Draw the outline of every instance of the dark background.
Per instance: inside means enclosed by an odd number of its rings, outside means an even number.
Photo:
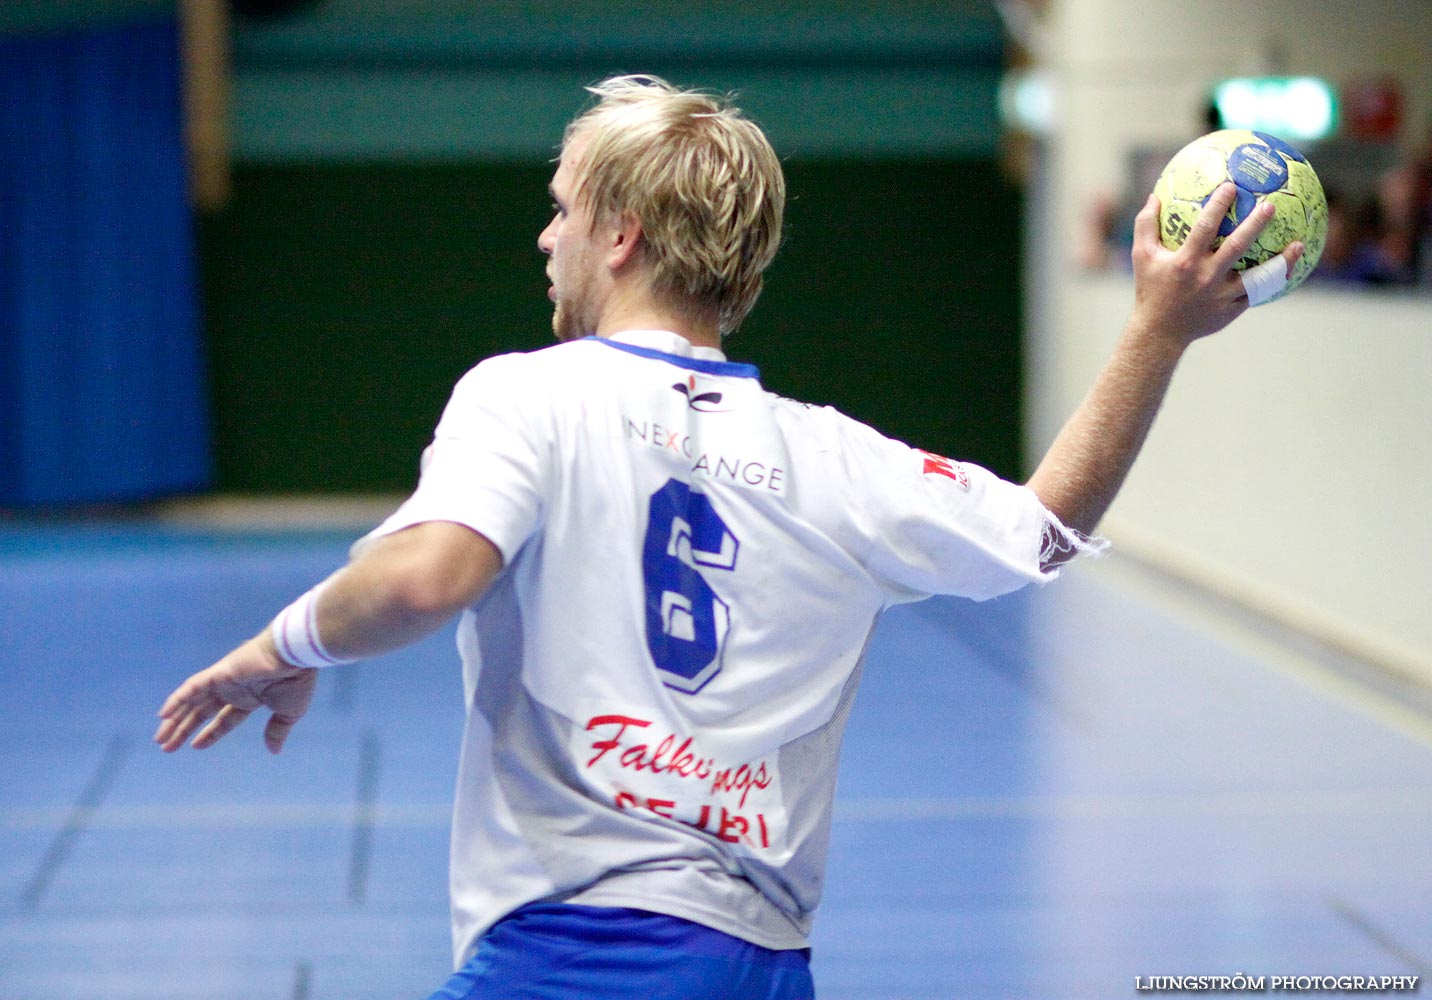
[[[204,222],[201,244],[202,284],[219,488],[238,492],[404,490],[414,485],[418,458],[455,380],[481,357],[550,345],[550,307],[536,237],[548,220],[550,164],[249,166],[238,170],[235,197],[227,209]],[[1000,178],[996,163],[976,162],[804,162],[787,164],[790,199],[784,244],[753,315],[726,343],[730,357],[758,365],[768,389],[806,401],[832,404],[896,437],[1014,474],[1018,468],[1019,357],[1017,268],[1014,259],[1020,199]]]
[[[789,195],[784,245],[754,313],[727,344],[730,357],[758,365],[769,389],[809,402],[831,404],[891,435],[1017,477],[1021,471],[1020,188],[1002,172],[997,90],[1004,67],[1004,36],[989,0],[894,0],[877,10],[854,0],[791,0],[759,9],[731,0],[664,10],[624,0],[478,5],[461,0],[316,0],[276,5],[233,4],[225,32],[227,103],[204,120],[225,122],[228,193],[210,200],[186,185],[185,129],[192,125],[185,22],[173,0],[108,0],[92,5],[29,0],[0,8],[0,507],[61,508],[209,493],[330,494],[406,491],[453,382],[486,355],[550,345],[550,309],[536,237],[549,219],[548,183],[563,126],[588,100],[582,86],[616,72],[654,72],[679,84],[732,92],[768,133],[787,170]]]

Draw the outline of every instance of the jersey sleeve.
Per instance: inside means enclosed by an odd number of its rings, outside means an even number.
[[[533,432],[525,410],[541,390],[530,386],[521,354],[490,358],[469,371],[457,384],[437,426],[431,444],[423,451],[418,487],[405,503],[376,529],[353,546],[355,555],[373,539],[428,521],[447,521],[465,525],[490,540],[500,551],[507,565],[540,522],[544,457],[540,435]]]
[[[1028,487],[1004,480],[984,468],[913,448],[853,421],[841,430],[845,480],[849,485],[849,502],[865,549],[862,562],[887,591],[893,603],[942,593],[983,600],[1006,594],[1030,582],[1044,582],[1057,577],[1056,557],[1101,550],[1103,543],[1083,537],[1063,526]]]

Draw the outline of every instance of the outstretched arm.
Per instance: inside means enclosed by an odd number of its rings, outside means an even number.
[[[416,641],[480,598],[502,567],[501,553],[486,537],[455,523],[437,521],[419,524],[374,541],[359,557],[325,581],[317,597],[315,623],[322,645],[336,658],[347,660],[377,655]],[[192,734],[192,746],[200,750],[211,746],[262,706],[273,712],[265,729],[265,742],[271,753],[279,752],[291,728],[308,709],[318,670],[291,665],[280,656],[270,626],[205,670],[192,675],[169,696],[159,713],[160,723],[154,739],[167,752],[177,751]]]
[[[1066,527],[1091,535],[1124,482],[1148,434],[1182,354],[1195,340],[1221,330],[1249,308],[1248,294],[1233,265],[1251,247],[1272,214],[1272,205],[1262,204],[1213,250],[1218,225],[1233,203],[1234,186],[1226,183],[1211,196],[1184,244],[1175,252],[1163,248],[1158,233],[1159,202],[1152,195],[1135,220],[1133,252],[1135,299],[1132,314],[1113,353],[1078,409],[1069,419],[1027,484]],[[1301,242],[1285,248],[1282,256],[1289,271],[1304,251]]]

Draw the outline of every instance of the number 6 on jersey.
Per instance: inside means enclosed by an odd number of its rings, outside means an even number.
[[[672,478],[651,496],[643,553],[643,572],[646,594],[646,643],[652,659],[667,686],[686,693],[696,693],[720,671],[723,646],[730,623],[729,608],[714,592],[698,568],[731,572],[735,566],[739,543],[715,511],[707,495],[692,491],[687,483]]]

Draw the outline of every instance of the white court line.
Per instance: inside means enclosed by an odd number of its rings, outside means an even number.
[[[873,798],[836,801],[835,818],[840,822],[936,821],[1232,817],[1279,817],[1320,818],[1353,816],[1395,819],[1418,817],[1432,818],[1432,794],[1409,794],[1403,791],[1355,791],[1243,792],[1174,795],[1002,796],[926,798]],[[111,806],[92,811],[90,829],[277,829],[347,827],[354,823],[355,809],[352,804],[255,804]],[[447,829],[452,815],[449,803],[374,805],[362,819],[375,827]],[[70,807],[0,808],[0,830],[48,830],[63,823],[74,813]]]
[[[1256,791],[1200,794],[1128,794],[1036,797],[1016,796],[850,800],[836,803],[836,820],[850,822],[1010,819],[1085,819],[1277,817],[1328,818],[1344,815],[1392,819],[1432,815],[1432,794],[1410,795],[1401,791],[1355,791],[1277,792]]]
[[[379,805],[367,808],[350,804],[249,804],[108,806],[90,811],[88,828],[113,830],[170,828],[189,829],[268,829],[350,827],[357,820],[385,827],[447,827],[451,821],[452,804]],[[0,808],[0,830],[50,829],[63,823],[73,810],[62,807]]]
[[[1105,583],[1143,595],[1155,589],[1159,602],[1172,613],[1195,621],[1201,630],[1243,649],[1267,666],[1313,690],[1325,700],[1351,708],[1366,717],[1426,747],[1432,747],[1432,715],[1335,667],[1293,647],[1286,637],[1295,633],[1304,644],[1322,644],[1320,638],[1273,619],[1231,597],[1208,589],[1201,584],[1135,558],[1121,560],[1116,558],[1104,560],[1090,570],[1116,578]],[[1389,684],[1408,684],[1377,664],[1325,645],[1328,658],[1357,662],[1365,671],[1381,671]]]

